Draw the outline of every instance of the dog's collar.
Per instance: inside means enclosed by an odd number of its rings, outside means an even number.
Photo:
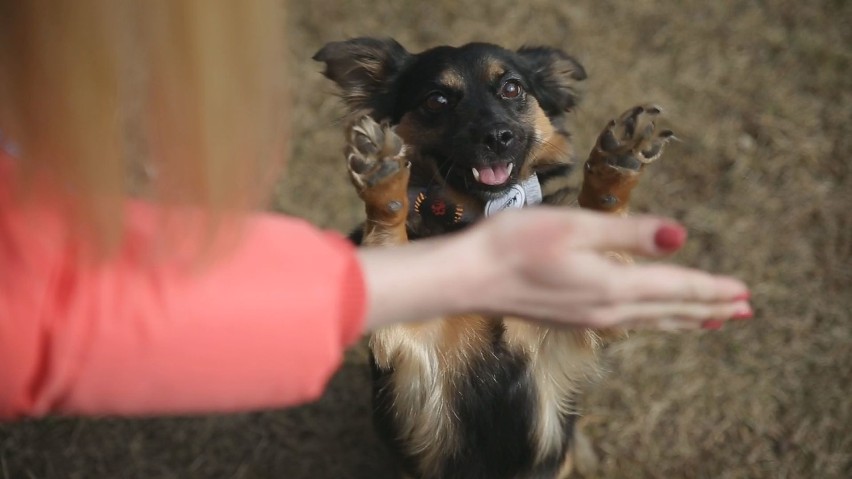
[[[484,215],[487,217],[505,209],[518,208],[540,204],[543,198],[540,184],[536,173],[532,175],[520,183],[513,185],[499,195],[486,202],[484,209]]]
[[[508,188],[497,196],[487,201],[483,211],[473,211],[461,204],[453,202],[444,192],[442,186],[434,185],[427,187],[412,187],[408,188],[409,204],[409,213],[419,215],[426,223],[437,223],[450,228],[459,227],[473,222],[481,216],[491,216],[505,209],[518,208],[540,204],[542,200],[541,188],[537,175],[533,174],[525,180]]]

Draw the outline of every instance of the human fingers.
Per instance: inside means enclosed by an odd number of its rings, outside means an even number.
[[[659,256],[672,253],[682,247],[687,237],[687,232],[682,226],[672,220],[648,216],[622,217],[591,212],[574,212],[566,219],[571,231],[570,243],[574,247],[602,252],[609,251],[622,251],[644,256]]]
[[[723,302],[722,303],[652,302],[623,304],[598,308],[590,312],[592,323],[599,327],[626,327],[632,329],[685,330],[702,328],[709,329],[718,329],[725,321],[733,319],[744,319],[752,317],[753,311],[747,301]]]
[[[651,264],[653,265],[642,265],[620,266],[617,278],[614,282],[623,294],[613,295],[622,300],[649,301],[720,302],[748,299],[750,293],[746,284],[739,280],[728,276],[714,275],[701,271],[673,265]]]

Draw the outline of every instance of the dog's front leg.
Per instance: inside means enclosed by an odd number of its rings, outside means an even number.
[[[451,430],[441,414],[444,390],[440,387],[432,366],[436,363],[437,346],[434,332],[443,328],[444,321],[435,321],[427,323],[395,324],[374,331],[369,342],[373,377],[373,393],[374,421],[380,434],[393,450],[417,460],[416,471],[430,470],[429,457],[434,462],[444,457],[443,451]],[[410,163],[407,159],[404,143],[388,124],[379,124],[367,115],[358,118],[348,126],[346,156],[348,171],[358,194],[364,202],[367,216],[363,229],[362,246],[369,247],[394,245],[407,242],[406,221],[409,207],[407,192],[410,173]],[[400,479],[413,479],[413,476],[403,474]],[[428,408],[430,404],[438,406],[437,411]]]
[[[661,156],[664,146],[674,136],[671,130],[656,131],[655,120],[662,111],[659,107],[651,105],[632,107],[619,117],[609,122],[600,135],[584,166],[583,184],[578,200],[581,207],[620,215],[627,215],[631,193],[638,183],[646,165],[657,160]],[[583,431],[583,419],[575,425],[572,444],[558,478],[567,478],[575,467],[580,475],[591,474],[597,467],[598,459],[591,444]],[[605,343],[623,338],[627,332],[620,329],[606,329],[593,331],[598,342]],[[630,263],[633,258],[622,252],[609,252],[609,256],[618,261]]]
[[[379,124],[366,114],[355,119],[347,129],[347,138],[346,157],[349,174],[359,196],[364,202],[367,216],[364,226],[362,245],[367,246],[377,246],[407,243],[406,223],[408,208],[407,190],[410,173],[410,162],[406,159],[404,143],[388,124]]]
[[[662,112],[659,107],[651,105],[633,107],[624,113],[617,119],[610,121],[599,137],[584,167],[584,181],[578,201],[583,208],[625,215],[628,210],[630,195],[640,178],[646,165],[658,159],[666,143],[674,137],[671,130],[656,131],[655,119]]]

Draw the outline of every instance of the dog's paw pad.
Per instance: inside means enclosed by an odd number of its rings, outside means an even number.
[[[600,156],[609,167],[633,171],[638,171],[645,165],[657,160],[661,155],[665,144],[674,138],[672,130],[657,130],[655,121],[663,110],[657,105],[640,105],[627,110],[617,119],[610,121],[598,138],[596,148]]]
[[[394,177],[400,172],[407,169],[410,165],[405,158],[403,141],[394,131],[390,125],[385,123],[379,124],[369,116],[365,115],[352,122],[347,131],[347,140],[346,157],[348,169],[353,182],[359,190],[375,187]]]

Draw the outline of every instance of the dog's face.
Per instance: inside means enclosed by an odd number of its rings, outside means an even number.
[[[529,165],[558,135],[567,136],[559,127],[561,116],[577,103],[573,84],[585,78],[585,71],[576,61],[561,51],[548,48],[528,48],[512,51],[491,44],[473,43],[458,47],[441,46],[418,54],[411,54],[393,40],[361,38],[327,45],[313,57],[326,63],[325,75],[339,85],[344,99],[352,111],[367,110],[378,120],[388,120],[398,125],[397,131],[414,151],[418,160],[428,162],[433,175],[456,189],[486,198],[505,189],[529,173]]]

